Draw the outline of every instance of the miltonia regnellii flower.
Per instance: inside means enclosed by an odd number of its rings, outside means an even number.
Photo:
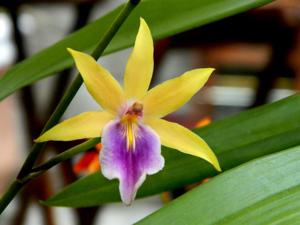
[[[153,42],[151,33],[145,21],[141,17],[140,25],[133,50],[129,58],[125,71],[123,88],[107,70],[100,65],[90,56],[84,53],[70,49],[67,49],[71,54],[89,92],[104,110],[102,111],[86,112],[62,122],[40,136],[36,141],[41,142],[52,140],[65,141],[88,138],[102,137],[102,149],[100,155],[100,162],[103,175],[109,179],[119,178],[119,188],[122,201],[126,204],[130,204],[133,200],[138,189],[144,181],[147,175],[155,174],[164,167],[164,159],[161,154],[161,144],[188,154],[199,157],[209,162],[219,171],[221,171],[217,158],[205,141],[186,128],[176,123],[169,122],[161,118],[181,107],[204,85],[213,71],[211,68],[195,69],[187,72],[180,76],[160,84],[148,91],[154,66],[153,57]]]

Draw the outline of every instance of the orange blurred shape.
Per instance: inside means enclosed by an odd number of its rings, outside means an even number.
[[[90,174],[96,172],[100,170],[99,155],[99,153],[101,149],[101,143],[100,143],[96,145],[95,148],[85,153],[84,154],[74,166],[73,169],[76,174]]]
[[[172,199],[171,192],[163,192],[160,196],[161,199],[163,203],[167,203],[171,201]]]
[[[95,145],[95,150],[99,153],[102,147],[102,145],[103,144],[99,143]]]
[[[201,119],[197,122],[196,123],[194,127],[194,128],[198,128],[203,127],[211,123],[212,119],[211,121],[211,117],[207,116],[205,117],[202,119]]]

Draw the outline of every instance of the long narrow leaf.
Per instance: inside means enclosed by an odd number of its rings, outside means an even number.
[[[106,54],[131,46],[138,27],[139,17],[144,17],[149,25],[156,40],[165,37],[191,29],[207,23],[251,9],[267,3],[273,0],[195,0],[191,1],[181,0],[144,0],[139,5],[125,23],[106,50]],[[103,35],[120,9],[120,7],[115,10],[54,45],[44,50],[30,58],[18,64],[8,71],[0,81],[0,100],[1,100],[22,87],[23,87],[48,76],[53,75],[57,72],[72,65],[71,57],[67,53],[66,48],[71,47],[78,50],[89,52],[94,48],[99,37]]]
[[[300,170],[299,166],[300,162],[300,145],[292,149],[256,160],[235,168],[216,177],[206,184],[199,187],[177,199],[138,223],[137,224],[144,225],[157,224],[180,225],[230,225],[287,224],[299,224],[300,212]]]
[[[300,95],[295,95],[281,101],[239,114],[223,120],[215,122],[208,126],[195,131],[208,142],[220,160],[222,169],[226,170],[255,158],[268,154],[283,150],[295,146],[300,145]],[[148,177],[145,183],[138,193],[139,197],[146,196],[177,188],[183,185],[199,181],[204,178],[214,176],[216,172],[209,164],[198,158],[185,155],[163,147],[163,153],[166,159],[166,167],[159,173]],[[81,179],[67,187],[57,194],[45,202],[50,205],[79,207],[97,205],[114,201],[119,201],[119,195],[116,181],[109,181],[99,173],[97,173]]]

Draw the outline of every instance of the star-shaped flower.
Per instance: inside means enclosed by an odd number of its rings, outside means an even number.
[[[36,141],[41,142],[52,140],[66,141],[87,138],[102,137],[102,149],[100,155],[101,168],[103,175],[109,179],[119,178],[119,188],[122,201],[126,204],[130,204],[135,197],[137,190],[144,181],[147,175],[155,174],[164,167],[164,159],[161,154],[161,144],[188,154],[202,158],[209,162],[219,171],[221,171],[217,158],[205,141],[186,128],[178,124],[167,121],[161,118],[181,107],[204,85],[214,69],[209,68],[191,70],[176,78],[167,81],[155,87],[148,91],[154,67],[153,56],[153,42],[151,33],[145,21],[141,17],[140,25],[133,50],[129,58],[125,71],[123,89],[109,72],[95,61],[92,57],[84,53],[70,49],[68,49],[72,56],[89,92],[105,111],[86,112],[62,122],[40,136]]]

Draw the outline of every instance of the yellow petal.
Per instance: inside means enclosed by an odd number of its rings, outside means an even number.
[[[145,95],[149,87],[150,82],[152,77],[154,61],[153,63],[153,42],[150,30],[145,21],[141,17],[140,21],[140,25],[138,33],[136,37],[135,44],[132,52],[130,56],[125,70],[124,81],[124,86],[125,96],[128,98],[140,99]]]
[[[47,131],[34,141],[38,142],[42,142],[51,140],[66,141],[74,140],[79,139],[88,138],[101,137],[102,128],[106,125],[105,124],[114,118],[113,115],[107,112],[85,112],[62,122]]]
[[[215,155],[206,142],[194,133],[188,129],[176,123],[169,122],[165,120],[161,119],[152,119],[148,118],[145,123],[151,126],[157,133],[160,137],[162,144],[166,146],[171,148],[176,149],[184,153],[188,154],[202,158],[210,163],[214,166],[216,170],[221,171],[219,163]]]
[[[124,96],[123,91],[120,85],[108,71],[100,65],[90,56],[84,53],[67,48],[73,57],[76,64],[77,68],[80,73],[89,92],[93,97],[104,109],[109,111],[113,113],[117,112],[120,108],[124,101]]]
[[[176,110],[186,103],[206,82],[214,69],[210,68],[206,68],[204,69],[197,69],[189,71],[180,76],[173,79],[167,81],[157,86],[150,90],[142,100],[144,107],[144,115],[147,116],[158,117],[162,117]]]

